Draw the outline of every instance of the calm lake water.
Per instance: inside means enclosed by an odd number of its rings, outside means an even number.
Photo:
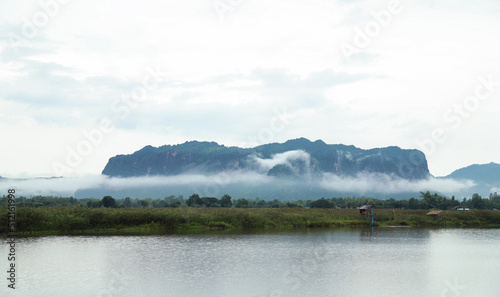
[[[234,234],[222,232],[199,234],[180,234],[137,236],[50,236],[17,239],[16,291],[7,288],[7,245],[3,245],[1,260],[3,275],[0,290],[0,296],[199,296],[442,296],[465,297],[500,296],[500,230],[454,229],[439,230],[400,228],[377,228],[372,229],[324,230],[308,230],[284,232],[253,232]]]

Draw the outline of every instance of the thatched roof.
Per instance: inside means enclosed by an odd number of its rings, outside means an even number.
[[[438,215],[442,213],[444,211],[438,210],[433,210],[435,211],[431,211],[426,214],[428,215]]]

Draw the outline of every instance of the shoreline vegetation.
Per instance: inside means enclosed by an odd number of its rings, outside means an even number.
[[[357,208],[363,205],[371,205],[374,215],[374,226],[444,227],[500,228],[500,195],[493,193],[487,199],[475,194],[469,199],[464,198],[461,202],[453,198],[449,199],[441,195],[421,192],[421,199],[396,200],[392,199],[384,200],[362,197],[333,198],[302,201],[271,201],[256,199],[238,199],[234,201],[227,193],[219,199],[214,197],[201,197],[195,193],[185,200],[182,196],[168,196],[163,199],[115,199],[109,195],[100,199],[77,199],[70,197],[39,196],[10,199],[6,196],[0,199],[0,235],[8,234],[11,221],[15,221],[16,234],[23,235],[65,234],[87,232],[140,232],[168,232],[176,230],[236,230],[253,229],[333,228],[344,227],[368,227],[373,224],[369,212],[363,216]],[[429,210],[441,210],[438,215],[428,215]]]
[[[153,231],[164,232],[176,230],[204,229],[215,230],[259,228],[268,229],[315,228],[344,227],[371,227],[371,215],[361,215],[357,209],[285,208],[190,208],[186,207],[157,209],[153,208],[91,208],[75,206],[64,206],[62,207],[18,207],[16,213],[16,234],[21,235],[63,234],[85,232],[149,232]],[[490,210],[444,211],[437,217],[427,215],[429,210],[374,209],[374,226],[436,227],[440,228],[449,227],[500,228],[500,211]],[[0,219],[3,222],[0,227],[0,234],[7,234],[7,220],[8,212],[7,208],[1,208]]]

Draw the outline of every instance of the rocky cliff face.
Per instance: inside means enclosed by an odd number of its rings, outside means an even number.
[[[330,173],[342,176],[353,176],[361,172],[374,173],[380,173],[407,179],[422,179],[429,176],[427,162],[423,153],[417,150],[404,150],[397,147],[391,147],[366,150],[344,145],[329,145],[320,140],[312,142],[304,138],[300,138],[281,143],[273,143],[250,148],[227,147],[213,142],[201,142],[193,141],[177,145],[167,145],[156,148],[149,145],[131,155],[119,155],[111,158],[101,174],[112,176],[130,177],[134,176],[173,175],[188,173],[197,173],[208,174],[233,170],[256,171],[272,176],[287,177],[300,177],[304,175],[312,176],[323,173]]]

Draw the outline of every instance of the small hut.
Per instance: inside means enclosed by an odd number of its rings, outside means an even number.
[[[369,215],[370,213],[370,212],[372,205],[364,205],[358,208],[358,209],[360,213],[360,214],[365,215]]]
[[[433,210],[435,211],[431,211],[426,214],[429,215],[433,217],[435,219],[437,219],[439,216],[443,211],[439,210]]]

